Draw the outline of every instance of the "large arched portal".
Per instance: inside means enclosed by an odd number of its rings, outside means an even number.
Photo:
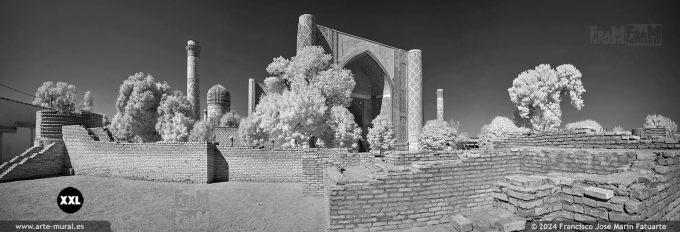
[[[383,99],[383,96],[389,96],[390,92],[390,85],[387,81],[385,72],[372,56],[367,53],[363,53],[358,55],[346,63],[344,68],[350,70],[354,76],[356,84],[352,94],[352,102],[349,110],[354,116],[356,122],[361,129],[365,139],[368,129],[371,125],[371,121],[381,113],[385,113],[390,118],[391,113],[382,111],[390,110],[389,104],[389,99]],[[385,100],[388,102],[382,102]]]

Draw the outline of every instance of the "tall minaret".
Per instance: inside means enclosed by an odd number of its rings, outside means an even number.
[[[444,99],[443,95],[444,93],[443,89],[437,89],[436,94],[437,112],[437,120],[443,121],[444,119]]]
[[[305,47],[314,45],[316,38],[316,28],[317,28],[314,17],[310,14],[304,14],[299,17],[297,36],[297,48],[296,52],[298,53]]]
[[[256,97],[255,82],[254,78],[249,78],[248,81],[248,115],[252,114],[254,112],[256,105]]]
[[[408,119],[408,137],[409,151],[417,151],[421,149],[419,140],[423,124],[422,77],[422,52],[418,49],[413,49],[408,51],[407,56],[407,62],[408,66],[407,73],[408,99],[408,109],[407,113]]]
[[[200,48],[197,42],[193,40],[189,40],[186,47],[187,53],[187,98],[192,105],[195,120],[201,120],[200,99],[199,95],[200,91],[199,84],[197,69],[200,53]]]

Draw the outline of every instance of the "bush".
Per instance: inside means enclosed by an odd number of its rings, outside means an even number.
[[[372,122],[373,126],[368,129],[367,140],[372,150],[379,150],[382,154],[382,151],[393,148],[396,141],[393,131],[393,127],[391,122],[383,115],[378,115]]]
[[[241,119],[240,115],[236,112],[227,112],[229,113],[225,113],[220,119],[219,124],[220,126],[231,127],[239,127]]]
[[[346,107],[339,105],[331,108],[328,123],[333,130],[328,130],[325,136],[326,138],[321,139],[318,144],[325,144],[330,142],[329,146],[345,148],[356,148],[357,146],[356,142],[362,137],[362,129],[358,127],[358,126],[354,119],[354,116]]]
[[[518,133],[527,132],[530,130],[527,128],[517,127],[512,120],[506,117],[501,116],[497,116],[488,124],[484,125],[481,129],[479,137],[480,143],[486,145],[490,144],[503,138],[503,133]]]
[[[215,140],[214,129],[213,125],[209,122],[201,120],[202,121],[198,121],[194,124],[189,136],[189,141],[194,142],[214,142]]]
[[[644,128],[666,128],[667,134],[670,136],[674,136],[677,131],[677,124],[669,118],[662,115],[652,114],[654,115],[647,115],[645,119],[645,123],[643,125]]]
[[[442,120],[431,120],[427,121],[421,132],[420,142],[422,150],[445,150],[448,146],[453,146],[456,138],[456,130],[448,123]]]
[[[565,126],[565,129],[571,130],[584,129],[588,129],[592,131],[600,131],[602,130],[602,126],[600,124],[593,120],[588,119],[586,120],[569,123]]]
[[[165,142],[186,142],[190,134],[194,121],[191,116],[193,115],[191,104],[184,94],[180,91],[177,90],[168,94],[164,94],[157,110],[158,118],[155,128]]]
[[[61,82],[54,83],[50,81],[43,83],[37,90],[35,94],[35,98],[32,104],[55,109],[65,112],[75,112],[77,105],[76,100],[76,87],[73,85],[67,83]]]

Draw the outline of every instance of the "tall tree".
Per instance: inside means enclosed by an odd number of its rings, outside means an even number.
[[[94,109],[94,97],[90,90],[84,93],[82,108],[81,110],[87,112],[92,112]]]
[[[36,96],[33,102],[34,105],[39,105],[45,107],[56,109],[65,112],[74,112],[77,106],[76,99],[77,91],[75,86],[64,82],[59,82],[55,83],[50,81],[46,81],[37,90],[35,96]]]
[[[335,136],[329,136],[328,131],[334,131],[338,128],[331,128],[329,122],[333,120],[331,110],[334,106],[348,107],[351,101],[351,94],[355,84],[354,79],[350,71],[332,64],[331,56],[324,53],[323,48],[316,46],[303,48],[298,55],[289,59],[280,57],[273,59],[272,63],[268,65],[267,70],[272,76],[265,79],[265,94],[256,107],[255,112],[246,118],[242,124],[241,135],[247,143],[265,139],[276,139],[285,140],[287,146],[306,146],[311,138],[320,138],[320,144],[346,144],[346,142],[328,141],[322,140],[335,140]],[[349,124],[341,130],[354,131],[355,124]],[[340,139],[346,138],[340,135]]]
[[[116,103],[117,112],[113,119],[111,127],[114,135],[118,140],[140,142],[152,142],[160,140],[160,134],[156,132],[155,128],[158,118],[158,112],[157,110],[164,95],[170,92],[170,86],[164,82],[156,82],[152,76],[140,72],[131,76],[121,84],[118,97]]]
[[[515,104],[519,118],[515,117],[515,121],[519,122],[523,119],[528,119],[532,129],[538,131],[556,130],[561,123],[561,119],[562,113],[560,107],[562,96],[568,94],[574,107],[579,110],[584,106],[582,95],[586,91],[581,80],[582,75],[580,71],[570,64],[559,65],[556,69],[552,69],[549,64],[541,64],[518,75],[513,81],[513,86],[508,91],[511,101]]]
[[[380,151],[380,153],[385,150],[393,148],[396,142],[396,139],[394,135],[392,123],[389,121],[387,117],[381,114],[376,117],[372,122],[372,127],[368,129],[367,137],[367,141],[369,144],[371,149]]]
[[[156,131],[159,133],[164,142],[186,142],[189,136],[190,131],[194,123],[193,116],[193,112],[191,104],[183,92],[176,90],[171,93],[164,95],[157,110],[158,116],[158,120],[155,126]]]

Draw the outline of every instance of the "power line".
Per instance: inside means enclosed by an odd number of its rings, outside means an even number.
[[[17,89],[11,87],[7,85],[0,83],[0,86],[2,86],[12,90],[23,94],[28,96],[35,97],[33,94],[30,94]]]

